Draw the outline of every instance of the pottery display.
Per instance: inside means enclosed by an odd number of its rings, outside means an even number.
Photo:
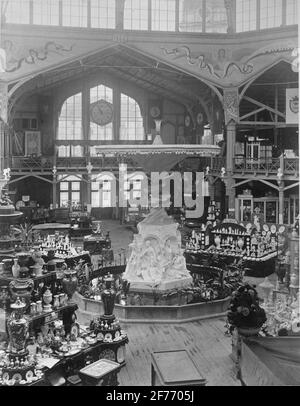
[[[76,270],[73,270],[69,269],[64,272],[64,277],[62,280],[62,285],[64,290],[67,295],[70,301],[73,295],[76,290],[78,283],[77,273]]]
[[[25,350],[26,339],[29,327],[29,322],[23,314],[26,307],[26,305],[18,296],[16,302],[10,305],[13,311],[8,321],[7,326],[8,329],[11,352],[19,353]]]

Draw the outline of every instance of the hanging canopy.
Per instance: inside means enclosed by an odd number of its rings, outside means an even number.
[[[244,383],[248,386],[300,386],[300,337],[284,337],[268,338],[258,337],[245,340],[242,345],[242,352],[240,365],[241,367],[241,376]]]

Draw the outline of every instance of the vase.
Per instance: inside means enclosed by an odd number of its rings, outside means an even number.
[[[15,299],[20,298],[24,300],[25,304],[25,310],[30,304],[32,291],[34,287],[34,283],[32,279],[15,279],[9,283],[9,290],[12,300],[17,300]]]
[[[8,258],[6,258],[2,260],[2,261],[4,265],[4,272],[6,275],[10,275],[11,277],[12,265],[12,259]]]
[[[216,235],[214,239],[215,244],[218,249],[220,248],[221,240],[220,236],[218,235]]]
[[[14,262],[12,268],[12,273],[14,278],[18,278],[19,277],[20,269],[20,265],[18,263],[18,259],[16,258],[14,258]]]
[[[241,238],[239,238],[237,243],[240,250],[242,250],[244,245],[244,240]]]
[[[55,251],[51,249],[52,250],[48,250],[47,267],[48,272],[52,272],[56,270],[55,252]]]
[[[43,295],[43,299],[45,304],[48,305],[52,302],[52,294],[49,288],[47,288]]]
[[[114,289],[112,287],[113,278],[109,277],[108,277],[106,278],[105,279],[105,288],[102,293],[101,296],[104,307],[104,314],[105,316],[109,316],[113,315],[113,313],[115,302],[116,293]]]
[[[69,270],[71,269],[64,271],[64,277],[62,280],[62,285],[64,290],[67,295],[70,301],[73,295],[76,290],[78,283],[77,274],[76,270]]]
[[[17,298],[16,302],[11,305],[13,311],[9,319],[7,324],[9,336],[10,348],[11,353],[20,353],[25,352],[25,347],[26,339],[29,327],[29,323],[27,319],[23,314],[24,310],[25,310],[26,304],[19,299],[21,298]]]
[[[58,308],[60,305],[59,295],[54,295],[54,299],[53,306],[54,308]]]
[[[2,262],[0,262],[0,274],[1,276],[4,272],[4,263]]]

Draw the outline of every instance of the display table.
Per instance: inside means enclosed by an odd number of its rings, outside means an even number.
[[[218,253],[216,250],[211,250],[200,250],[196,252],[187,250],[185,254],[187,265],[210,265],[216,266],[221,264],[230,265],[236,262],[243,260],[243,268],[246,269],[247,268],[245,275],[252,277],[265,277],[270,275],[275,272],[275,263],[278,253],[276,252],[264,257],[252,259],[246,256],[235,254],[234,255],[226,254],[223,252]]]
[[[101,359],[87,366],[79,371],[79,376],[82,380],[82,384],[85,386],[117,386],[118,382],[117,375],[120,369],[120,365],[118,363],[105,359]]]
[[[57,231],[64,234],[69,234],[70,228],[71,230],[71,226],[70,224],[54,223],[44,223],[42,224],[35,225],[32,227],[32,231],[35,232],[39,232],[47,234],[50,231],[54,232]]]
[[[201,375],[189,354],[186,350],[175,350],[173,351],[165,351],[153,352],[151,355],[151,386],[183,386],[187,385],[196,386],[206,386],[206,379]]]

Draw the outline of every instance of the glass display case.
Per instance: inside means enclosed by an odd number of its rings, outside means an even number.
[[[251,222],[253,210],[253,196],[244,194],[238,196],[237,201],[239,217],[238,220],[242,222]]]

